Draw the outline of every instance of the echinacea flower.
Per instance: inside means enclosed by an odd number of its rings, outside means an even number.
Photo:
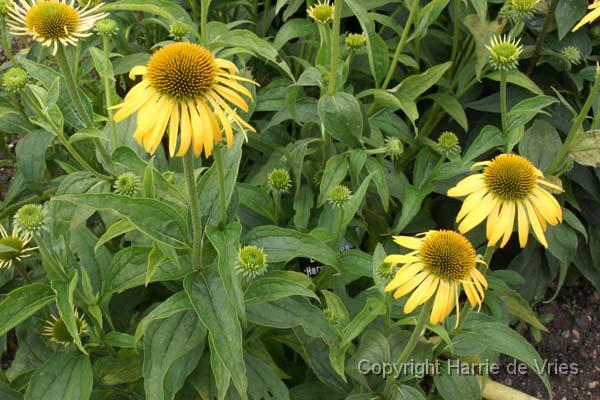
[[[76,45],[79,38],[90,36],[90,31],[99,20],[107,16],[109,14],[97,11],[104,4],[100,3],[90,8],[86,6],[82,8],[76,7],[73,0],[15,0],[9,13],[11,20],[9,24],[12,35],[26,35],[48,47],[52,47],[52,53],[56,54],[59,43],[65,46],[69,45]]]
[[[505,35],[506,36],[496,36],[491,39],[490,44],[486,46],[490,56],[489,63],[496,70],[508,70],[515,69],[518,64],[519,58],[523,50],[523,47],[520,43],[520,39],[516,40]]]
[[[334,5],[330,4],[327,0],[321,0],[308,8],[307,11],[308,16],[314,20],[319,23],[327,23],[333,19],[334,11]]]
[[[418,306],[425,303],[434,296],[433,305],[430,317],[430,324],[438,324],[448,317],[454,308],[459,312],[459,303],[460,289],[462,285],[472,308],[480,307],[484,299],[487,286],[487,281],[483,275],[476,267],[477,263],[485,263],[477,258],[475,250],[470,242],[463,236],[457,232],[446,230],[432,230],[416,237],[402,236],[395,236],[394,241],[401,246],[413,251],[403,255],[392,254],[386,257],[383,262],[394,265],[403,264],[394,277],[385,287],[385,291],[393,291],[396,299],[413,292],[404,305],[404,312],[408,314],[415,310]]]
[[[200,45],[184,42],[168,44],[154,53],[147,66],[136,66],[130,72],[130,78],[142,74],[142,81],[133,87],[126,96],[123,103],[114,107],[119,109],[114,118],[117,123],[137,112],[137,127],[133,137],[151,154],[155,153],[168,127],[169,149],[170,155],[184,156],[191,146],[195,155],[199,156],[203,149],[206,157],[211,155],[215,141],[220,141],[224,130],[228,146],[233,143],[233,134],[232,123],[237,124],[241,130],[247,129],[254,132],[254,128],[240,117],[229,102],[247,112],[249,107],[238,92],[252,100],[251,92],[236,81],[255,82],[237,75],[237,68],[232,62],[214,57],[210,51]]]
[[[562,191],[562,189],[544,179],[544,175],[525,157],[514,154],[502,154],[489,161],[475,163],[473,168],[484,167],[482,172],[465,178],[448,191],[448,196],[455,197],[466,196],[457,218],[459,232],[468,232],[487,218],[486,236],[489,242],[487,246],[494,246],[502,237],[501,248],[506,245],[512,233],[515,222],[517,220],[519,242],[521,247],[526,247],[530,225],[538,241],[546,248],[547,244],[544,234],[548,224],[555,225],[562,221],[562,211],[558,202],[544,187]]]
[[[12,233],[8,234],[4,227],[0,223],[0,269],[5,268],[11,268],[13,261],[19,262],[23,259],[29,257],[31,252],[37,249],[37,247],[29,247],[27,246],[31,240],[31,234],[24,232],[20,232],[14,227]]]
[[[275,168],[268,174],[267,179],[267,187],[269,191],[277,193],[282,194],[288,193],[291,187],[291,179],[288,170],[280,168]]]
[[[49,337],[50,341],[66,347],[73,343],[74,339],[68,330],[64,321],[60,318],[51,315],[51,320],[46,320],[43,335]],[[88,329],[87,324],[84,318],[78,314],[77,309],[74,312],[75,319],[79,334],[87,333]]]
[[[39,233],[46,229],[47,215],[46,209],[41,204],[26,204],[20,208],[15,214],[13,218],[13,225],[15,232],[29,234]]]
[[[594,2],[588,6],[591,11],[582,18],[575,26],[571,31],[576,31],[585,25],[593,22],[600,17],[600,0],[594,0]]]

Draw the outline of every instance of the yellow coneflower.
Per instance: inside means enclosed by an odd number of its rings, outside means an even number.
[[[502,238],[500,247],[504,247],[511,236],[516,218],[520,246],[525,248],[528,238],[530,224],[538,241],[546,248],[547,244],[544,234],[548,224],[555,225],[562,221],[561,207],[556,200],[543,186],[562,192],[561,188],[545,180],[542,172],[535,167],[527,158],[514,154],[502,154],[489,161],[475,163],[473,168],[484,167],[482,173],[469,176],[448,191],[448,195],[454,197],[467,196],[457,217],[459,231],[463,233],[468,232],[487,218],[486,236],[489,242],[487,246],[493,246]]]
[[[44,327],[43,334],[48,337],[51,341],[63,346],[67,347],[74,341],[65,323],[61,318],[51,315],[51,320],[47,320]],[[74,312],[75,319],[79,334],[87,333],[88,329],[87,324],[84,318],[78,314],[77,309]]]
[[[31,252],[37,249],[37,247],[27,247],[32,237],[30,233],[25,232],[21,232],[15,227],[10,235],[8,234],[4,227],[0,223],[0,268],[11,268],[13,261],[19,262],[23,259],[29,257]]]
[[[511,70],[516,68],[518,64],[519,58],[523,50],[523,47],[520,42],[520,39],[510,38],[508,35],[502,36],[497,35],[490,40],[490,44],[485,46],[490,56],[489,63],[494,70]]]
[[[59,42],[65,46],[70,45],[76,45],[79,38],[90,36],[93,32],[88,32],[92,29],[97,21],[107,16],[109,14],[97,12],[102,5],[101,3],[91,8],[87,6],[81,8],[74,6],[74,0],[69,1],[63,0],[22,0],[14,1],[9,13],[12,21],[8,24],[13,35],[28,35],[45,46],[53,48],[52,53],[56,54]]]
[[[242,129],[254,131],[253,127],[243,120],[227,102],[230,102],[244,111],[248,111],[248,104],[237,94],[240,93],[252,100],[251,92],[236,81],[255,82],[237,75],[237,67],[229,61],[216,58],[205,48],[196,44],[180,42],[168,45],[154,53],[147,66],[136,66],[130,72],[130,78],[141,74],[143,78],[127,95],[123,103],[113,108],[120,108],[113,118],[118,122],[137,112],[137,127],[133,137],[151,154],[156,151],[167,128],[169,139],[169,154],[174,156],[178,145],[177,156],[184,156],[191,145],[195,155],[199,156],[203,149],[207,158],[212,152],[214,142],[222,139],[221,130],[225,132],[228,147],[233,143],[232,121]]]
[[[433,230],[416,237],[402,236],[395,236],[394,241],[401,246],[414,251],[401,255],[389,255],[383,261],[394,266],[404,264],[396,273],[394,278],[386,285],[385,291],[394,291],[394,298],[398,299],[412,292],[404,307],[404,312],[408,314],[434,296],[433,306],[430,317],[431,324],[438,324],[450,315],[452,311],[456,306],[458,320],[460,288],[461,284],[473,309],[482,304],[487,286],[487,281],[481,272],[476,268],[476,263],[485,263],[477,258],[475,250],[470,242],[463,236],[457,232],[445,230]]]
[[[325,0],[321,0],[308,8],[307,11],[308,16],[314,20],[319,23],[326,23],[333,20],[334,10],[334,5],[329,3],[329,1]]]
[[[591,11],[582,18],[575,26],[571,31],[576,31],[586,24],[590,24],[600,17],[600,0],[596,0],[592,3],[588,7]]]

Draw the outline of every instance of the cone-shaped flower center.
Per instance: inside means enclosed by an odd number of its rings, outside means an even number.
[[[518,200],[525,199],[532,189],[536,186],[537,176],[535,168],[530,161],[521,156],[513,154],[503,154],[495,158],[485,169],[483,173],[485,183],[490,190],[501,199],[506,200]]]
[[[79,14],[75,8],[69,5],[56,1],[38,2],[30,8],[25,17],[26,28],[30,31],[46,39],[55,40],[69,37],[69,34],[76,31],[80,23],[80,18]]]
[[[192,100],[202,96],[214,85],[218,70],[214,57],[208,50],[198,45],[187,43],[177,43],[165,47],[154,53],[147,66],[146,75],[151,85],[160,93],[181,100]]]
[[[464,280],[475,266],[476,260],[476,254],[474,249],[470,242],[462,235],[453,231],[440,230],[431,232],[424,238],[420,247],[419,252],[427,270],[433,274],[446,280]]]
[[[9,250],[0,252],[0,261],[6,261],[11,260],[20,255],[25,245],[23,241],[19,237],[15,236],[8,236],[0,238],[0,246],[10,248],[15,250],[13,251]]]

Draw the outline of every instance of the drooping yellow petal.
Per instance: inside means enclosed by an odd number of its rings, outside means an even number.
[[[572,30],[572,31],[576,31],[586,24],[590,23],[594,21],[600,17],[600,8],[597,8],[590,12],[581,19],[579,23],[578,22]]]
[[[486,188],[481,190],[474,192],[470,194],[466,197],[456,218],[457,220],[461,220],[466,215],[474,209],[472,208],[478,207],[480,202],[483,197],[487,192]]]
[[[209,141],[212,143],[212,138],[209,137],[210,130],[202,124],[196,105],[192,102],[188,102],[187,107],[190,114],[190,120],[192,132],[192,146],[194,154],[196,157],[200,155],[204,144]]]
[[[481,205],[475,209],[463,219],[458,228],[461,233],[465,233],[469,231],[481,223],[489,214],[499,200],[495,196],[487,194],[481,201]]]
[[[520,247],[523,248],[526,246],[528,238],[529,232],[529,224],[526,213],[524,207],[523,202],[518,201],[516,202],[517,206],[518,227],[519,241]]]
[[[415,289],[421,282],[431,274],[424,272],[420,272],[408,281],[394,291],[394,298],[397,299],[405,295]]]
[[[245,101],[236,93],[232,90],[223,86],[217,85],[213,88],[218,94],[227,100],[234,104],[245,112],[248,112],[249,108]]]
[[[412,312],[416,307],[426,302],[435,292],[439,284],[439,278],[434,275],[430,274],[430,276],[420,285],[415,290],[411,295],[407,301],[404,307],[404,312],[408,314]]]
[[[243,94],[248,98],[252,98],[252,94],[251,93],[247,88],[240,84],[236,82],[232,79],[228,79],[222,76],[217,76],[215,79],[220,83],[226,85],[235,90]]]
[[[385,287],[384,291],[390,291],[395,289],[401,286],[415,277],[418,273],[422,271],[424,266],[420,263],[416,263],[414,264],[410,264],[403,267],[397,271],[394,277]]]
[[[181,104],[180,117],[181,121],[180,128],[180,136],[181,136],[179,149],[176,155],[179,157],[183,157],[189,149],[192,138],[192,133],[189,113],[187,105]]]
[[[176,103],[172,113],[171,118],[169,124],[169,154],[172,158],[175,154],[177,142],[179,127],[179,121],[180,123],[179,114],[179,107],[180,107],[178,103]]]
[[[430,324],[437,324],[444,319],[443,315],[445,310],[446,310],[449,296],[449,285],[444,282],[440,282],[436,293],[430,318]]]
[[[418,250],[420,247],[422,240],[422,239],[406,236],[393,236],[393,238],[394,242],[403,247],[414,250]]]
[[[546,248],[548,247],[542,227],[539,220],[536,211],[527,198],[524,202],[528,216],[530,222],[533,229],[535,235],[539,242]]]
[[[516,208],[514,201],[509,201],[504,203],[504,207],[506,208],[504,219],[501,223],[505,226],[503,239],[500,245],[501,249],[507,244],[509,239],[512,234],[514,223]]]
[[[482,174],[476,174],[468,177],[462,180],[454,187],[448,190],[447,195],[451,197],[460,197],[465,196],[481,189],[484,187]]]

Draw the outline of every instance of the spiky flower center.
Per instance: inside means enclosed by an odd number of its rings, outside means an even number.
[[[126,196],[134,196],[138,192],[141,180],[138,176],[131,172],[127,172],[118,176],[113,185],[114,191],[115,193]]]
[[[350,199],[352,192],[344,185],[338,185],[332,189],[329,195],[328,201],[335,207],[341,207],[345,205]]]
[[[309,8],[308,13],[310,17],[316,21],[321,23],[325,23],[329,21],[333,18],[334,7],[327,2],[321,3],[320,2]]]
[[[492,47],[492,50],[499,58],[510,59],[516,55],[517,51],[517,47],[511,43],[500,43]]]
[[[483,170],[484,182],[491,192],[503,200],[521,200],[527,197],[531,191],[536,186],[537,176],[535,168],[529,160],[519,155],[511,154],[503,154],[494,158],[490,164]]]
[[[465,279],[476,263],[476,253],[471,243],[463,236],[457,232],[444,230],[430,232],[423,240],[419,250],[420,255],[427,270],[438,277],[448,280],[460,280]]]
[[[285,169],[277,168],[272,170],[269,174],[267,178],[267,185],[270,190],[276,192],[285,193],[289,190],[291,185],[289,172]]]
[[[353,49],[358,49],[364,46],[366,42],[366,38],[364,34],[360,33],[351,33],[346,36],[345,41],[346,45]]]
[[[254,278],[261,275],[266,271],[267,265],[267,258],[263,249],[259,247],[251,245],[247,245],[239,250],[237,264],[238,268],[243,275],[248,278]]]
[[[70,37],[71,33],[76,32],[80,23],[80,17],[78,11],[72,6],[55,0],[51,1],[37,2],[30,8],[25,17],[25,22],[27,30],[35,33],[43,38],[51,40],[56,40]]]
[[[0,261],[7,261],[12,260],[19,256],[24,248],[25,244],[19,237],[10,235],[12,236],[8,236],[0,238]]]
[[[151,58],[147,66],[146,76],[152,86],[160,93],[179,100],[193,100],[203,96],[214,84],[218,69],[213,56],[208,50],[201,46],[189,43],[175,43],[158,50]]]
[[[18,231],[31,232],[36,232],[43,229],[44,225],[45,215],[44,210],[42,206],[38,204],[26,204],[20,208],[17,212],[14,217],[14,225]]]
[[[522,12],[529,12],[534,11],[537,7],[538,4],[538,0],[512,0],[512,6],[513,6],[515,10]]]

